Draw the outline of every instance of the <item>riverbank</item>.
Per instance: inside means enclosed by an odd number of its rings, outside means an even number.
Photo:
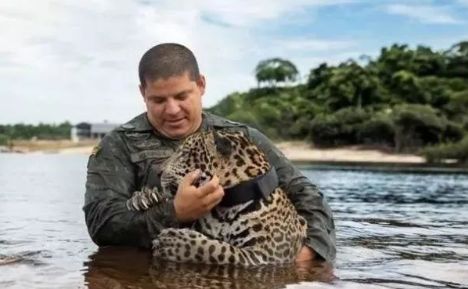
[[[353,147],[326,149],[320,149],[312,147],[300,142],[296,142],[292,143],[278,143],[277,146],[285,155],[289,160],[297,162],[312,162],[316,161],[325,162],[365,162],[388,163],[397,163],[420,164],[425,163],[425,159],[416,155],[404,154],[395,154],[377,150],[365,149],[358,147]],[[92,150],[93,146],[84,146],[80,147],[73,147],[61,149],[57,152],[64,154],[90,154]]]
[[[425,159],[417,155],[411,154],[397,154],[383,148],[368,148],[360,146],[350,146],[338,148],[330,148],[328,149],[316,148],[304,142],[296,141],[292,142],[280,142],[275,145],[292,161],[297,162],[334,162],[379,163],[425,164]],[[37,140],[35,141],[16,141],[12,147],[8,149],[10,152],[25,153],[48,154],[90,154],[96,143],[94,140],[82,141],[76,143],[68,140],[50,141],[52,140]]]
[[[11,142],[9,146],[0,146],[0,152],[5,153],[38,153],[43,154],[66,153],[73,153],[74,149],[77,153],[88,154],[97,143],[95,140],[85,140],[77,142],[73,142],[70,140],[16,140]]]
[[[351,146],[336,148],[330,148],[326,149],[313,147],[305,142],[281,142],[276,145],[291,161],[300,162],[350,162],[383,163],[397,163],[420,164],[425,163],[425,158],[412,154],[397,154],[381,148],[382,149],[373,148],[373,149],[360,146]]]

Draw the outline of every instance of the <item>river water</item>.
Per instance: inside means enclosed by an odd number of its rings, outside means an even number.
[[[321,263],[311,263],[278,267],[264,267],[247,270],[229,267],[183,265],[153,261],[148,252],[131,248],[98,248],[90,241],[85,227],[82,209],[87,157],[82,155],[28,155],[0,154],[0,288],[302,288],[468,288],[468,174],[430,173],[415,173],[388,171],[356,170],[313,168],[303,169],[304,173],[319,186],[327,197],[336,217],[338,255],[334,267]]]

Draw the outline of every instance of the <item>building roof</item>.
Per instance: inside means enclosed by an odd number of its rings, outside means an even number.
[[[77,124],[73,127],[76,127],[78,129],[88,129],[88,131],[91,127],[91,124],[86,122],[82,122]]]
[[[92,123],[91,126],[91,133],[107,133],[111,131],[115,128],[119,126],[121,124],[109,123]]]

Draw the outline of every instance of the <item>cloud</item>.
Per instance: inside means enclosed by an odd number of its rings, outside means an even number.
[[[205,106],[211,106],[232,91],[247,89],[255,85],[253,70],[258,61],[266,58],[271,53],[281,53],[293,57],[302,50],[321,50],[331,46],[347,45],[337,40],[298,40],[283,48],[270,49],[282,41],[276,34],[266,35],[261,39],[253,31],[274,20],[282,20],[293,14],[326,6],[355,3],[349,0],[297,0],[284,2],[279,0],[196,1],[182,0],[178,1],[86,0],[82,1],[66,0],[50,0],[36,1],[19,0],[0,2],[0,33],[3,39],[0,48],[0,123],[69,121],[110,121],[123,122],[145,109],[138,91],[137,64],[144,51],[157,43],[166,42],[179,42],[191,48],[197,56],[202,71],[207,75],[208,89],[204,100]]]
[[[306,38],[304,39],[291,39],[287,40],[282,44],[285,49],[290,50],[298,50],[315,52],[318,51],[326,51],[347,49],[352,47],[356,44],[351,41],[326,40],[322,39],[314,39]]]
[[[325,61],[333,63],[351,56],[360,55],[359,51],[369,51],[358,37],[351,39],[348,35],[373,35],[370,26],[368,34],[356,33],[350,24],[349,33],[338,31],[339,36],[324,30],[320,11],[326,10],[328,19],[325,25],[330,25],[335,14],[352,4],[372,5],[363,0],[240,0],[160,1],[139,0],[46,0],[38,1],[17,0],[13,1],[0,1],[0,34],[2,38],[0,48],[0,123],[72,121],[101,121],[105,119],[115,122],[123,122],[145,109],[138,91],[137,64],[145,50],[160,42],[179,42],[191,48],[197,56],[202,71],[207,77],[207,93],[204,97],[205,106],[212,106],[232,91],[243,91],[256,85],[253,70],[259,61],[272,57],[284,57],[296,63],[303,74],[317,64]],[[430,18],[431,23],[457,23],[458,19],[451,16],[448,7],[439,10],[426,6],[404,6],[395,4],[387,7],[387,12],[415,18],[423,22]],[[425,17],[408,14],[407,10],[425,12]]]
[[[219,23],[226,25],[237,26],[247,26],[252,25],[260,21],[271,20],[289,14],[295,13],[307,8],[339,5],[344,4],[355,3],[355,0],[297,0],[293,1],[273,0],[261,0],[253,1],[249,0],[223,1],[212,0],[208,1],[186,1],[183,5],[190,5],[203,11],[211,20],[215,20]]]
[[[386,6],[386,11],[391,14],[405,16],[419,21],[423,23],[442,24],[457,24],[462,22],[451,14],[449,10],[443,7],[439,7],[427,5],[417,5],[395,4],[390,5]]]

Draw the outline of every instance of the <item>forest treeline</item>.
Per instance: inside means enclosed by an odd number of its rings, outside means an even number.
[[[69,139],[72,125],[68,122],[64,122],[59,124],[45,124],[41,123],[37,125],[25,124],[3,125],[0,124],[0,145],[8,146],[11,140],[21,140],[37,138],[38,139],[46,139],[50,140],[61,139]]]
[[[286,59],[276,58],[263,60],[256,66],[255,73],[258,85],[246,92],[234,92],[207,110],[224,117],[249,124],[263,131],[272,138],[278,140],[303,139],[318,147],[333,147],[347,145],[360,145],[383,146],[398,152],[422,153],[431,162],[453,159],[468,163],[468,41],[461,41],[442,51],[437,51],[425,46],[419,46],[413,49],[406,45],[395,44],[381,49],[380,54],[374,58],[363,56],[356,60],[351,59],[337,65],[321,64],[311,69],[306,77],[298,82],[299,72],[294,63]],[[35,126],[26,124],[0,125],[0,145],[4,145],[13,139],[58,139],[69,138],[71,124],[66,122],[58,125],[39,124]]]
[[[324,63],[312,68],[304,81],[300,83],[295,82],[299,75],[297,68],[291,61],[279,58],[267,59],[258,64],[254,72],[259,86],[246,92],[238,92],[230,94],[208,110],[233,120],[247,123],[262,130],[272,138],[306,140],[319,147],[331,147],[347,145],[361,145],[384,146],[397,152],[421,153],[430,161],[435,162],[447,159],[453,159],[463,162],[468,162],[468,41],[463,41],[452,46],[444,51],[435,51],[429,47],[421,46],[412,49],[406,45],[395,44],[381,49],[380,54],[374,59],[364,56],[357,60],[350,59],[335,66]]]

